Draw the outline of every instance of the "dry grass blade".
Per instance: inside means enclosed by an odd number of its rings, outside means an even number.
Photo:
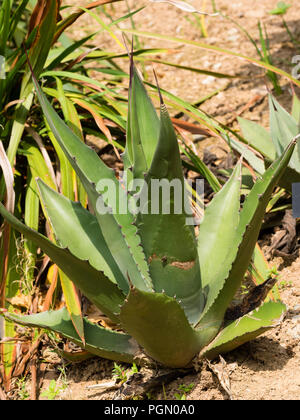
[[[46,9],[47,4],[47,0],[43,0],[38,2],[37,3],[30,18],[28,36],[32,32],[34,28],[38,27],[41,23],[43,18],[47,12],[47,7]],[[57,0],[57,12],[60,8],[61,0]]]
[[[6,297],[7,276],[10,268],[9,259],[11,228],[8,224],[4,222],[1,228],[2,231],[1,246],[2,257],[0,275],[0,307],[5,307],[7,295]],[[13,171],[3,146],[3,142],[0,142],[0,165],[2,169],[4,179],[6,186],[6,208],[12,213],[14,213],[15,203],[14,180]],[[11,371],[8,375],[7,373],[5,364],[0,370],[3,380],[3,384],[6,391],[10,388],[10,377]],[[1,339],[5,334],[5,322],[1,317],[0,322],[0,329]],[[4,361],[5,344],[0,344],[0,360]],[[12,363],[14,363],[14,359],[15,357],[14,352],[12,352]],[[0,399],[2,399],[1,394]]]
[[[207,13],[196,9],[191,5],[182,1],[174,0],[150,0],[151,2],[156,3],[167,3],[172,5],[186,12],[195,13],[208,16],[217,16],[220,14],[218,13]]]
[[[22,103],[25,101],[22,99],[19,99],[11,101],[4,106],[6,107],[4,107],[2,112],[5,113],[7,112],[5,111],[9,110],[7,109],[15,105],[17,105]]]
[[[9,161],[3,146],[3,142],[0,142],[0,165],[2,169],[7,191],[6,196],[6,207],[9,211],[13,213],[14,212],[15,200],[15,193],[13,188],[14,182],[14,177],[12,169]]]
[[[179,44],[190,45],[202,49],[222,54],[231,56],[245,60],[255,65],[264,69],[275,73],[287,79],[295,85],[300,87],[300,81],[287,72],[281,69],[270,64],[254,58],[229,50],[213,45],[208,44],[192,40],[185,39],[161,34],[142,31],[137,30],[129,28],[123,28],[122,30],[123,32],[132,34],[136,36],[157,39],[167,41],[175,42]]]
[[[55,43],[64,30],[74,23],[84,12],[85,14],[85,10],[83,10],[79,9],[74,13],[69,16],[63,21],[59,25],[58,23],[57,31],[54,38],[53,43]],[[96,7],[110,3],[116,2],[121,0],[97,0],[99,1],[92,2],[85,6],[85,9],[91,10],[92,9]]]
[[[192,123],[176,118],[171,118],[173,125],[189,132],[192,134],[199,134],[207,136],[213,136],[216,134],[209,130],[204,128],[197,124]]]
[[[43,306],[43,311],[49,310],[51,306],[51,304],[53,300],[53,296],[57,285],[58,277],[58,268],[55,264],[53,267],[53,271],[51,272],[52,276],[51,280],[51,284],[46,295]]]
[[[88,103],[79,99],[74,98],[73,101],[80,106],[85,109],[89,111],[93,117],[98,127],[103,133],[107,138],[109,143],[111,144],[117,157],[119,160],[121,159],[118,151],[116,147],[114,146],[112,137],[109,129],[108,129],[99,113],[97,113],[93,106],[88,104]]]
[[[26,123],[25,128],[25,129],[30,136],[35,140],[42,154],[50,174],[53,182],[57,187],[56,178],[51,161],[51,160],[41,138],[38,133],[34,130],[27,124]]]

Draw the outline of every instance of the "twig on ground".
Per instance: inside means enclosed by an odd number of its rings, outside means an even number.
[[[30,400],[37,400],[37,372],[36,355],[34,355],[30,363],[31,381],[31,385]]]

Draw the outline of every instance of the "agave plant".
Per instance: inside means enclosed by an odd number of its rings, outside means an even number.
[[[249,159],[249,162],[258,173],[263,173],[265,169],[280,155],[292,139],[299,135],[300,131],[300,101],[294,93],[293,100],[292,109],[291,113],[287,112],[273,96],[269,94],[269,107],[270,131],[254,122],[238,117],[238,121],[241,129],[244,140],[255,150],[260,153],[263,159],[258,158],[249,148],[246,152]],[[279,185],[289,191],[292,191],[292,183],[300,182],[300,149],[298,145],[292,156],[289,164],[279,182]],[[233,140],[232,146],[242,153],[245,151],[246,146]]]
[[[287,167],[295,146],[294,140],[256,182],[241,208],[240,197],[241,171],[242,160],[238,162],[230,178],[207,207],[197,236],[193,225],[185,223],[190,212],[185,205],[180,213],[176,209],[178,198],[172,189],[169,198],[169,212],[164,211],[161,190],[158,195],[159,204],[155,212],[131,211],[122,209],[137,209],[143,193],[147,205],[158,199],[153,192],[153,180],[174,182],[181,186],[179,201],[186,204],[185,186],[178,143],[169,115],[161,97],[160,118],[147,93],[137,70],[131,61],[126,150],[123,156],[126,183],[120,181],[112,169],[108,168],[95,152],[84,144],[59,117],[34,78],[37,96],[49,125],[56,139],[84,186],[89,198],[89,212],[79,202],[74,202],[50,188],[42,180],[37,180],[41,203],[47,214],[56,237],[56,243],[25,225],[0,204],[0,213],[10,225],[39,246],[61,269],[93,304],[116,324],[116,329],[104,328],[84,318],[84,337],[80,338],[68,308],[28,315],[0,311],[5,318],[24,325],[50,329],[73,341],[89,352],[105,358],[132,363],[157,363],[170,367],[185,367],[198,355],[211,358],[221,353],[233,349],[276,325],[286,309],[282,302],[269,300],[234,319],[228,319],[228,309],[243,280],[251,259],[259,233],[265,210],[274,187]],[[133,189],[131,180],[142,186],[139,192]]]

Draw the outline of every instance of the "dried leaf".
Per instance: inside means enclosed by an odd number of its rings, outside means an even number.
[[[150,0],[151,2],[156,3],[168,3],[184,11],[192,13],[196,13],[209,16],[216,16],[220,14],[218,13],[214,13],[212,14],[200,11],[196,9],[191,5],[187,3],[181,1],[173,0]]]
[[[2,168],[3,174],[5,181],[7,194],[6,199],[6,209],[12,213],[14,212],[15,200],[15,195],[13,187],[14,183],[14,178],[12,169],[9,161],[4,149],[3,144],[4,143],[0,142],[0,167]]]
[[[218,364],[213,364],[209,361],[207,359],[208,366],[211,370],[217,377],[220,384],[223,389],[228,395],[230,400],[233,400],[233,397],[230,384],[229,374],[227,370],[227,366],[226,362],[222,356],[220,354],[219,359],[220,357],[220,363]]]
[[[29,295],[23,295],[25,294],[15,296],[11,299],[7,298],[6,299],[11,305],[27,309],[30,307],[31,302],[31,298]]]

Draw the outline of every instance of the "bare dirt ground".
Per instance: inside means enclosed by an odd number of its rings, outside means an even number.
[[[210,367],[206,364],[200,367],[199,371],[178,379],[156,389],[150,397],[157,399],[175,399],[180,387],[192,385],[186,399],[205,400],[241,399],[262,400],[300,400],[300,256],[292,261],[279,258],[272,262],[280,268],[281,297],[288,309],[283,323],[279,326],[255,340],[224,356],[225,363],[220,360],[214,361]],[[174,54],[160,57],[182,65],[243,76],[228,82],[228,79],[220,79],[154,64],[162,87],[190,102],[195,102],[217,89],[221,89],[220,93],[204,103],[201,108],[221,121],[236,124],[232,120],[238,113],[267,127],[268,123],[268,113],[267,88],[272,88],[264,76],[264,71],[242,60],[196,48],[147,38],[139,38],[144,47],[163,47],[176,48]],[[151,3],[133,18],[138,29],[199,41],[229,49],[253,57],[257,57],[254,48],[237,26],[221,17],[211,17],[206,19],[208,38],[203,38],[191,15],[186,19],[186,14],[170,5]],[[277,5],[277,0],[241,0],[237,1],[217,0],[217,7],[241,25],[257,40],[258,36],[257,24],[259,19],[267,27],[274,64],[288,72],[292,70],[291,60],[294,55],[299,54],[291,42],[280,17],[267,14]],[[57,395],[57,399],[114,399],[115,391],[101,393],[99,388],[89,388],[97,383],[110,380],[112,376],[113,363],[97,358],[66,367],[58,380],[58,372],[56,368],[51,371],[47,370],[41,383],[43,390],[48,389],[50,381],[54,377],[64,390]],[[300,29],[298,23],[300,16],[300,3],[296,1],[289,1],[292,5],[285,18],[292,33],[300,40]],[[82,36],[96,28],[96,22],[89,16],[80,19],[72,36]],[[280,102],[289,110],[291,105],[291,94],[290,85],[287,80],[279,79],[284,92],[279,97]],[[225,144],[220,144],[207,139],[200,143],[200,155],[206,147],[223,157]],[[118,46],[107,36],[99,35],[94,43],[98,46],[117,52]],[[121,16],[128,10],[123,1],[115,4],[113,9],[107,8],[115,17]],[[218,369],[222,372],[229,388],[224,389],[214,372]],[[129,2],[130,6],[136,8],[148,2],[136,0]],[[201,9],[202,0],[189,0],[196,8]],[[210,1],[207,1],[207,11],[211,11]],[[130,27],[129,21],[121,24],[125,27]],[[247,108],[243,113],[244,106],[251,103]],[[74,1],[75,5],[83,2]]]

